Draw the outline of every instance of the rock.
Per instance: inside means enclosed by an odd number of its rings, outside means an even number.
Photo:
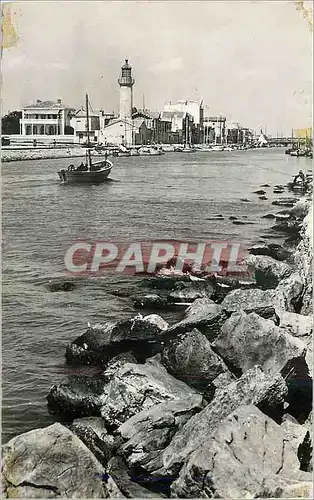
[[[138,361],[143,361],[148,357],[152,356],[159,348],[158,336],[162,330],[160,326],[165,324],[161,317],[158,324],[155,315],[143,317],[140,313],[137,316],[128,320],[124,320],[91,327],[82,335],[66,347],[66,359],[69,364],[93,364],[104,365],[113,357],[122,352],[131,351]]]
[[[232,220],[233,224],[238,225],[247,225],[254,224],[254,222],[250,221],[249,221],[233,220],[233,222]]]
[[[214,294],[214,288],[211,282],[207,280],[198,280],[196,281],[186,282],[182,282],[176,283],[174,287],[172,292],[168,296],[168,301],[172,303],[179,302],[189,303],[194,301],[197,299],[206,297],[209,298]]]
[[[276,289],[276,303],[279,308],[284,309],[291,312],[299,312],[302,305],[302,296],[304,288],[304,283],[301,277],[297,272],[293,272],[290,276],[280,281],[280,282]]]
[[[263,287],[268,288],[276,288],[280,281],[285,278],[291,275],[294,270],[287,264],[276,260],[271,257],[264,255],[249,255],[245,260],[245,264],[254,270],[254,274],[257,284]]]
[[[276,293],[274,290],[264,290],[256,289],[242,290],[240,289],[231,291],[225,298],[221,304],[222,308],[230,315],[231,313],[243,310],[248,313],[253,312],[267,319],[276,316],[275,306],[276,300],[275,301]]]
[[[303,427],[306,429],[306,433],[304,437],[302,442],[299,444],[297,454],[298,454],[298,458],[300,462],[300,469],[307,472],[313,472],[313,464],[312,460],[313,456],[313,429],[312,414],[312,410],[310,414]],[[297,435],[299,436],[302,434],[300,433]]]
[[[112,458],[109,463],[108,468],[108,474],[113,480],[120,490],[125,496],[127,498],[162,498],[158,493],[154,493],[138,484],[133,480],[129,476],[126,465],[123,459],[117,456]],[[138,476],[133,479],[136,479],[140,476]]]
[[[225,417],[242,405],[250,404],[261,405],[264,412],[271,409],[273,414],[282,412],[283,403],[287,393],[287,388],[284,380],[279,374],[270,376],[265,374],[260,367],[257,366],[247,371],[237,380],[233,382],[223,389],[220,388],[213,400],[198,414],[190,418],[186,424],[176,433],[168,447],[164,450],[163,457],[163,467],[154,473],[156,474],[175,477],[179,470],[190,454],[192,453],[204,443],[204,436],[209,436],[219,425]]]
[[[293,498],[306,498],[313,499],[313,485],[312,481],[298,481],[296,483],[284,486],[281,486],[277,492],[278,498],[290,499]]]
[[[264,185],[260,185],[260,187],[270,187],[270,185],[268,184],[262,184]]]
[[[74,420],[70,427],[71,431],[75,433],[89,449],[103,466],[106,467],[110,458],[111,458],[114,447],[114,437],[109,435],[105,427],[103,419],[99,417],[85,417]]]
[[[119,427],[117,431],[123,439],[124,443],[120,449],[119,453],[123,455],[130,469],[134,468],[145,471],[149,474],[162,466],[162,450],[169,445],[174,434],[194,415],[202,409],[202,397],[199,395],[193,395],[182,400],[168,401],[157,405],[147,410],[142,411],[131,418]]]
[[[192,331],[179,335],[175,339],[171,340],[162,352],[161,357],[162,364],[166,367],[167,371],[175,377],[201,390],[205,386],[212,381],[221,373],[228,370],[222,360],[212,349],[210,343],[204,335],[195,328]]]
[[[291,484],[291,480],[297,481],[305,475],[298,470],[299,464],[294,452],[280,426],[252,405],[247,405],[236,409],[223,420],[218,427],[190,457],[181,472],[178,480],[170,488],[176,497],[229,498],[234,499],[276,497],[279,488]]]
[[[181,275],[176,274],[168,275],[157,274],[157,275],[151,278],[146,278],[141,281],[140,286],[163,290],[172,290],[176,283],[183,281],[186,282],[190,282],[191,280],[190,275],[186,274],[187,275]]]
[[[271,219],[275,219],[276,216],[273,214],[266,214],[260,218]]]
[[[300,425],[293,417],[288,414],[287,413],[284,417],[282,422],[280,426],[284,434],[285,438],[290,445],[294,452],[297,457],[298,455],[298,450],[300,446],[303,442],[307,432],[307,428],[303,425]],[[299,457],[299,462],[301,462],[300,459]],[[300,469],[303,470],[305,469]]]
[[[101,403],[100,396],[105,391],[105,380],[102,378],[96,378],[80,375],[70,375],[67,382],[52,386],[47,397],[49,413],[63,416],[67,418],[74,418],[86,416],[96,416],[100,414]]]
[[[292,335],[298,337],[311,336],[313,328],[313,321],[312,317],[308,316],[304,316],[296,313],[284,311],[277,311],[280,319],[280,327]]]
[[[109,496],[106,486],[102,481],[101,476],[105,472],[102,466],[83,442],[68,429],[58,422],[48,427],[34,430],[18,436],[12,439],[4,446],[3,455],[3,474],[5,487],[4,496],[8,498],[30,498],[34,497],[47,498],[63,497],[68,498],[105,498]]]
[[[272,205],[288,207],[293,207],[298,200],[297,198],[280,198],[272,202]]]
[[[135,308],[142,309],[163,310],[168,308],[170,305],[167,299],[160,296],[156,294],[146,294],[148,295],[141,296],[137,296],[133,298],[133,304]]]
[[[262,195],[266,194],[266,191],[262,190],[258,190],[253,192],[255,194]]]
[[[237,220],[238,218],[234,216],[229,216],[229,220]]]
[[[185,398],[196,393],[195,391],[184,383],[171,376],[162,365],[147,363],[142,365],[129,363],[126,363],[119,369],[115,373],[108,386],[107,390],[102,399],[102,403],[101,414],[105,421],[107,428],[115,428],[140,411],[148,409],[157,404],[162,402]]]
[[[70,281],[54,282],[53,282],[50,280],[47,286],[48,290],[52,292],[65,291],[65,292],[74,290],[76,288],[76,284]]]
[[[240,201],[246,202],[250,202],[251,201],[246,198],[241,198]]]
[[[271,257],[279,261],[283,261],[286,260],[292,256],[292,252],[282,247],[281,245],[277,244],[258,244],[260,245],[255,245],[249,249],[249,253],[253,255],[262,255]]]
[[[211,382],[208,385],[204,390],[203,395],[203,399],[207,404],[211,402],[217,394],[217,391],[224,388],[231,383],[236,380],[236,378],[229,370],[224,372],[219,375]]]
[[[221,305],[215,303],[211,300],[207,298],[198,299],[193,302],[185,312],[185,318],[181,321],[171,326],[162,336],[167,339],[173,338],[182,333],[188,332],[196,328],[206,336],[210,340],[214,338],[220,330],[221,326],[228,317]]]
[[[243,373],[257,364],[261,366],[264,372],[270,375],[278,373],[284,368],[288,361],[305,354],[305,345],[301,340],[294,337],[274,325],[273,321],[262,318],[254,313],[247,314],[241,311],[232,315],[221,328],[221,332],[212,345],[214,349],[237,374]]]
[[[267,200],[269,199],[265,196],[259,196],[259,199],[262,200]]]
[[[123,353],[119,354],[110,360],[107,365],[105,370],[102,375],[102,376],[106,382],[107,383],[111,380],[117,370],[122,367],[125,363],[137,363],[137,361],[133,354],[129,352],[125,352],[127,353]]]

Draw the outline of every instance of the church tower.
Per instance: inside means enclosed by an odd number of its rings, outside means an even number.
[[[120,97],[119,118],[124,120],[127,119],[132,120],[133,96],[133,86],[135,82],[132,76],[132,69],[128,62],[128,59],[126,59],[124,64],[121,69],[121,75],[118,81],[120,88]]]

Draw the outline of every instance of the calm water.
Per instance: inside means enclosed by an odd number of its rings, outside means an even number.
[[[46,409],[46,396],[51,385],[65,379],[73,370],[64,364],[65,345],[85,331],[87,322],[103,321],[114,318],[126,318],[135,314],[128,294],[135,293],[138,278],[111,276],[79,279],[75,291],[51,293],[46,287],[48,280],[64,276],[64,252],[68,245],[79,239],[127,240],[182,239],[193,241],[208,239],[240,240],[244,243],[256,243],[274,221],[260,218],[263,214],[274,212],[272,188],[266,188],[268,200],[263,202],[252,192],[264,184],[285,184],[299,168],[311,169],[311,160],[284,155],[284,149],[271,149],[217,153],[198,153],[191,155],[169,153],[161,157],[143,158],[117,158],[111,176],[114,181],[98,186],[64,186],[59,184],[56,172],[60,166],[67,166],[70,160],[46,160],[3,164],[3,413],[2,420],[4,441],[17,434],[53,422]],[[228,218],[231,214],[254,221],[255,225],[235,226]],[[222,214],[225,220],[209,221],[216,214]],[[120,298],[114,293],[123,290],[126,296]],[[240,202],[243,197],[250,199],[251,203]]]

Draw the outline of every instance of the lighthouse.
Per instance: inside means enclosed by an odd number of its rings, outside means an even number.
[[[132,120],[133,95],[133,90],[134,80],[132,77],[132,68],[129,64],[127,58],[124,65],[121,68],[121,73],[120,77],[118,81],[120,88],[120,97],[119,118],[123,120]]]

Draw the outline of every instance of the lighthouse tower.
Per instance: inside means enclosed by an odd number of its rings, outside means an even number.
[[[127,119],[132,120],[133,95],[133,86],[135,82],[132,76],[132,69],[128,62],[128,59],[126,59],[124,64],[121,69],[121,75],[118,81],[120,88],[120,97],[119,118],[125,120]]]

